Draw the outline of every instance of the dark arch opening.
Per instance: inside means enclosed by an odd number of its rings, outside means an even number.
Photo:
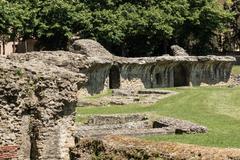
[[[109,88],[112,89],[116,89],[120,88],[120,71],[119,66],[115,65],[111,67],[109,75]]]
[[[174,69],[174,87],[187,86],[189,86],[189,79],[188,75],[189,75],[186,68],[181,65],[177,65],[179,66],[175,66]]]

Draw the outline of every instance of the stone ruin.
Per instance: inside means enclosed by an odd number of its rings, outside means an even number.
[[[175,87],[184,86],[198,86],[202,84],[207,84],[212,85],[217,84],[220,82],[226,82],[229,80],[232,66],[235,61],[235,58],[228,56],[188,56],[185,50],[182,49],[178,46],[171,46],[175,56],[146,57],[138,58],[127,58],[114,56],[102,47],[101,45],[94,41],[90,40],[78,40],[73,45],[72,52],[84,55],[94,58],[96,67],[91,68],[91,71],[87,70],[85,73],[89,79],[86,85],[87,93],[93,94],[98,93],[108,88],[113,89],[130,89],[137,90],[147,88]]]
[[[230,75],[232,65],[235,59],[231,57],[224,57],[210,56],[202,57],[183,56],[175,57],[169,56],[146,58],[123,58],[114,56],[104,49],[101,45],[94,41],[90,40],[80,40],[75,42],[70,52],[61,51],[49,52],[35,52],[23,54],[15,54],[8,57],[0,57],[0,159],[26,160],[30,159],[35,160],[70,160],[69,148],[74,147],[75,143],[73,135],[76,131],[74,121],[75,108],[78,100],[84,94],[97,94],[108,88],[131,88],[136,89],[166,87],[195,85],[199,85],[203,82],[209,84],[215,84],[222,81],[226,82]],[[16,149],[16,153],[11,152],[12,148]],[[9,148],[3,148],[5,146]]]
[[[155,135],[178,134],[190,134],[203,133],[207,133],[208,129],[206,127],[198,125],[188,121],[182,120],[166,117],[161,117],[156,120],[150,120],[149,116],[136,114],[134,115],[114,115],[94,116],[90,117],[86,123],[77,127],[77,131],[75,135],[76,139],[81,140],[81,138],[92,137],[103,137],[109,135],[121,135],[134,136]]]
[[[97,159],[104,160],[108,159],[127,160],[131,159],[142,160],[240,160],[240,149],[235,149],[227,148],[225,149],[221,148],[207,147],[185,144],[166,142],[152,142],[144,140],[138,138],[122,136],[107,136],[100,139],[92,139],[86,138],[82,139],[82,141],[77,144],[77,147],[72,150],[72,157],[75,157],[76,160],[82,160]]]
[[[140,90],[136,91],[132,90],[112,89],[112,94],[108,94],[104,93],[104,94],[98,97],[93,99],[88,96],[87,97],[83,97],[78,100],[78,107],[82,107],[93,106],[97,107],[98,106],[119,105],[118,106],[122,105],[137,104],[148,105],[156,103],[162,99],[178,94],[177,92],[168,90],[152,89],[148,89]]]
[[[77,92],[86,81],[85,75],[79,73],[73,72],[66,68],[55,65],[48,64],[47,62],[39,61],[33,58],[35,56],[42,56],[40,55],[33,55],[27,54],[22,57],[20,56],[15,56],[7,58],[0,58],[0,130],[0,146],[17,146],[18,149],[15,154],[3,153],[4,149],[0,147],[0,154],[1,158],[8,158],[21,160],[36,159],[46,160],[55,159],[68,159],[69,146],[70,147],[74,146],[74,140],[71,133],[74,131],[74,114],[77,101],[76,94]],[[58,57],[57,53],[54,57]],[[49,61],[51,56],[49,55]]]

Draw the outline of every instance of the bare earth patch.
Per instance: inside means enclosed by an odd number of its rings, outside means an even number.
[[[131,159],[153,159],[176,160],[235,160],[240,160],[240,149],[230,149],[215,148],[205,147],[194,145],[190,145],[177,143],[163,142],[151,142],[144,140],[137,139],[137,138],[117,136],[106,136],[100,140],[96,139],[87,139],[81,140],[81,142],[78,146],[79,148],[72,149],[72,156],[75,156],[79,158],[84,159],[83,157],[103,159],[114,159],[118,160]]]

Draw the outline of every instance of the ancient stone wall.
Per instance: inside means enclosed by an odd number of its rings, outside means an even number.
[[[76,93],[79,89],[86,81],[86,77],[82,74],[77,73],[62,67],[56,65],[50,64],[43,60],[38,60],[41,58],[32,58],[35,57],[39,57],[39,55],[31,54],[24,54],[6,58],[0,58],[0,140],[0,146],[17,146],[18,149],[14,159],[22,160],[35,159],[45,160],[54,159],[65,160],[69,159],[69,148],[75,144],[72,135],[74,128],[74,114],[77,101]],[[49,62],[54,62],[49,60],[55,56],[56,60],[59,55],[48,54],[44,53]],[[10,157],[15,155],[5,155]]]
[[[87,84],[86,82],[85,86],[80,89],[79,93],[80,97],[82,94],[85,95],[91,95],[98,94],[105,90],[109,88],[109,76],[111,65],[111,63],[107,62],[109,63],[97,63],[84,71],[80,71],[85,74],[87,74],[86,75],[88,79]]]
[[[116,88],[129,89],[131,88],[136,90],[146,88],[172,87],[185,86],[198,86],[203,83],[210,84],[216,84],[220,82],[227,82],[230,76],[232,66],[235,61],[235,58],[228,56],[188,56],[185,52],[184,55],[182,49],[178,46],[176,51],[181,56],[165,56],[155,57],[133,58],[127,58],[114,56],[105,49],[98,43],[92,40],[78,40],[73,44],[72,51],[75,53],[88,57],[90,66],[83,72],[87,75],[89,80],[85,88],[85,93],[95,94],[100,92],[107,88],[116,89]],[[93,64],[89,61],[95,62]]]
[[[191,64],[190,73],[189,79],[192,84],[196,86],[202,84],[200,83],[212,84],[216,84],[220,82],[226,82],[229,80],[231,71],[232,70],[232,66],[234,62],[234,58],[228,57],[217,57],[211,56],[213,57],[198,57],[199,61]]]
[[[110,69],[113,64],[113,55],[105,49],[102,45],[95,41],[87,39],[81,39],[83,40],[79,40],[75,41],[70,49],[73,52],[79,55],[83,55],[89,58],[84,62],[88,64],[88,67],[85,68],[80,70],[80,72],[86,74],[88,78],[88,81],[85,86],[79,92],[80,96],[84,94],[84,95],[89,94],[91,95],[100,93],[105,90],[109,88],[109,79]]]
[[[214,56],[196,57],[190,56],[182,57],[178,57],[164,56],[162,57],[151,58],[147,58],[123,59],[118,61],[120,70],[121,80],[121,88],[125,88],[134,87],[138,89],[147,88],[173,87],[184,86],[198,86],[202,83],[210,84],[216,84],[220,82],[227,82],[230,76],[231,71],[233,63],[235,59],[232,57],[222,57]]]

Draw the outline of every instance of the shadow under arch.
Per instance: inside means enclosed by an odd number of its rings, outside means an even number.
[[[116,89],[120,88],[121,84],[120,86],[120,69],[118,65],[113,65],[110,70],[109,75],[109,88],[112,89]]]
[[[174,67],[174,87],[189,86],[189,73],[187,68],[182,65],[178,65]]]

